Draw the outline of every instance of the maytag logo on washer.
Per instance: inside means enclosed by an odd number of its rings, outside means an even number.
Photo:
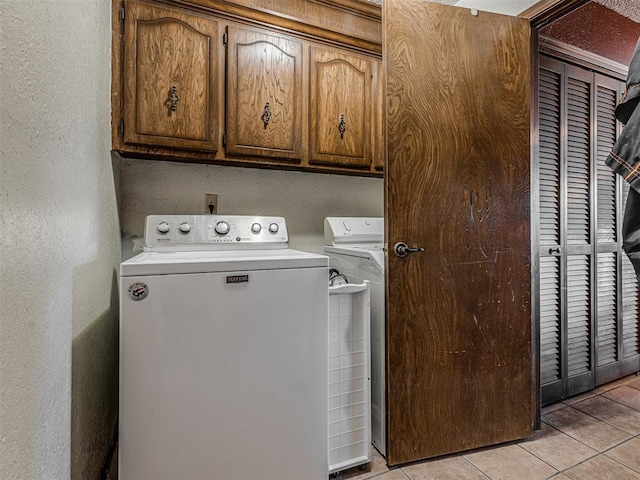
[[[248,275],[234,275],[232,276],[227,276],[226,279],[226,283],[246,283],[250,280]]]
[[[128,295],[131,300],[138,301],[145,299],[149,293],[149,286],[142,282],[135,282],[129,286],[128,291]]]

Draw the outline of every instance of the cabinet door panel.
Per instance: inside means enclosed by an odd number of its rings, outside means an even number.
[[[145,4],[140,2],[128,2],[125,31],[125,143],[164,146],[182,149],[194,149],[216,152],[218,143],[218,131],[217,126],[218,112],[216,94],[218,81],[217,56],[218,25],[215,20],[189,15],[179,11]]]
[[[227,58],[227,138],[226,153],[232,155],[275,157],[285,159],[300,159],[302,155],[301,127],[302,123],[302,47],[300,43],[288,38],[235,27],[229,27]]]
[[[311,52],[311,90],[310,94],[311,110],[311,143],[310,162],[351,166],[370,167],[372,160],[372,134],[374,123],[372,116],[371,101],[373,95],[371,79],[371,60],[334,50],[312,47]]]

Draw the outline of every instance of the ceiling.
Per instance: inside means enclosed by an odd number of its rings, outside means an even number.
[[[440,3],[470,8],[474,8],[479,10],[505,14],[510,15],[516,15],[530,7],[538,2],[538,0],[513,0],[506,2],[503,0],[430,0]],[[636,0],[592,0],[618,13],[640,24],[640,1]],[[378,4],[382,3],[382,0],[368,0]]]
[[[594,0],[595,2],[600,4],[640,24],[640,2],[636,1],[628,0]]]

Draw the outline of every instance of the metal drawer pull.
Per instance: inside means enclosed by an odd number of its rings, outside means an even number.
[[[264,124],[264,128],[266,129],[270,121],[271,117],[270,105],[268,101],[264,107],[264,109],[261,118]]]
[[[177,110],[177,103],[178,103],[180,99],[177,93],[177,87],[172,85],[168,99],[170,103],[170,108],[172,112],[178,111]]]
[[[406,243],[402,242],[397,242],[394,247],[395,254],[399,257],[404,257],[410,253],[414,253],[423,252],[424,248],[420,247],[410,248]]]
[[[560,254],[561,250],[560,247],[556,247],[554,248],[549,248],[549,254],[554,254],[552,253],[559,254]]]
[[[340,120],[338,125],[338,129],[340,133],[340,138],[343,139],[344,134],[346,130],[346,124],[344,120],[344,114],[341,114],[340,116]]]

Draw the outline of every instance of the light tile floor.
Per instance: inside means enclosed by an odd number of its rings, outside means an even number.
[[[336,480],[469,480],[473,479],[508,480],[541,480],[546,479],[563,480],[640,480],[640,375],[631,375],[587,393],[544,408],[542,412],[542,429],[535,432],[532,438],[503,445],[466,452],[389,469],[384,459],[373,448],[372,461],[363,471],[356,468],[337,473]],[[117,480],[117,450],[106,479]]]
[[[544,408],[542,412],[542,429],[535,432],[532,438],[503,445],[466,452],[389,469],[384,460],[374,448],[371,462],[365,470],[351,469],[337,474],[337,480],[465,480],[469,479],[514,480],[572,479],[577,480],[640,480],[640,375],[631,375],[587,393]]]

